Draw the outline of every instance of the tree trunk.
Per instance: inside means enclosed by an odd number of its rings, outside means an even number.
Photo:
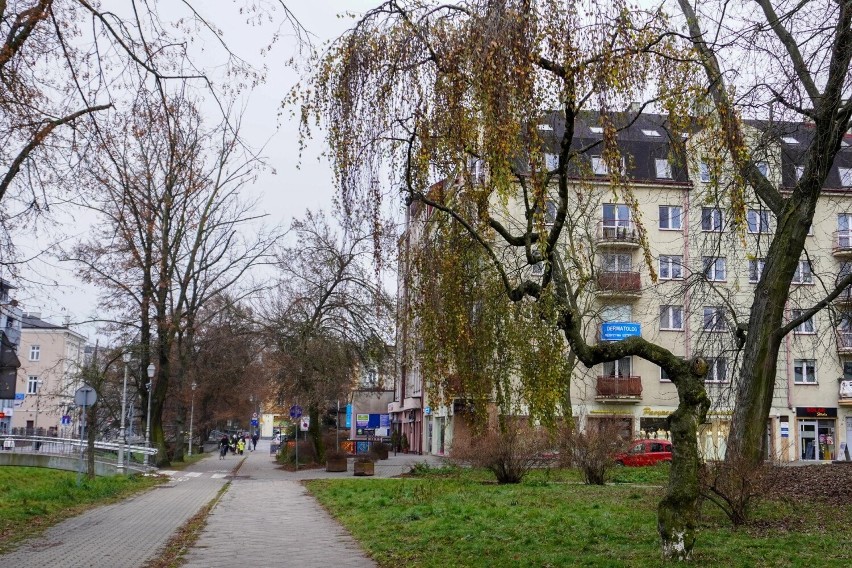
[[[691,374],[672,378],[677,386],[679,401],[678,409],[669,417],[669,427],[672,435],[673,453],[669,482],[666,495],[658,506],[658,527],[664,560],[689,561],[696,539],[696,528],[700,498],[699,475],[698,427],[705,420],[710,404],[704,386],[704,377],[707,371],[707,363],[702,359],[697,359],[693,362]]]
[[[324,463],[325,459],[325,450],[322,435],[322,429],[320,423],[320,415],[319,406],[316,404],[311,404],[308,409],[310,421],[309,422],[308,435],[312,442],[316,456],[317,463]]]

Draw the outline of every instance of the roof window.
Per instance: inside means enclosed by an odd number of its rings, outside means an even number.
[[[589,128],[592,133],[598,134],[602,134],[603,132],[603,128],[599,126],[590,126]]]
[[[659,137],[661,136],[659,132],[657,130],[653,129],[642,129],[641,131],[645,136],[652,137]]]
[[[784,143],[789,144],[798,144],[799,142],[797,139],[789,136],[782,136],[781,139]]]

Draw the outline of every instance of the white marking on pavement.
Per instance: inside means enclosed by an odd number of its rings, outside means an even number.
[[[226,477],[227,474],[221,473],[215,473],[211,475],[211,478],[216,479],[220,479]]]
[[[187,472],[186,475],[188,477],[198,477],[202,475],[202,472]]]

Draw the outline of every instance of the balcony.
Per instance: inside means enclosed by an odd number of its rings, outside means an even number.
[[[635,299],[641,297],[641,281],[639,272],[615,272],[603,271],[597,273],[597,292],[598,297]]]
[[[840,258],[852,258],[852,230],[841,230],[833,232],[833,251],[832,249],[833,256]]]
[[[637,376],[620,377],[612,376],[598,376],[596,387],[596,400],[600,402],[633,403],[637,403],[641,401],[642,386],[641,377]]]
[[[842,290],[841,292],[833,301],[834,304],[845,305],[852,305],[852,285]]]
[[[599,247],[610,248],[621,248],[634,249],[640,247],[639,235],[635,225],[632,221],[605,220],[598,223],[595,242]]]
[[[840,380],[838,406],[852,406],[852,380]]]

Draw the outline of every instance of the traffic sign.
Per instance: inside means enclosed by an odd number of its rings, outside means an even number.
[[[61,418],[61,425],[70,425],[71,423],[71,416],[69,415],[63,415]]]
[[[289,414],[291,418],[296,419],[301,417],[302,415],[302,407],[298,405],[294,405],[290,407],[290,411]]]
[[[300,422],[300,429],[302,432],[306,432],[309,430],[310,418],[308,417],[303,417]]]
[[[256,419],[252,419],[250,423],[251,423],[251,426],[256,427],[258,426],[258,420]]]
[[[252,414],[252,419],[256,419],[255,420],[259,418],[258,413],[257,414],[256,412]]]
[[[75,391],[75,404],[79,406],[93,406],[97,400],[97,394],[93,388],[87,385],[84,385]]]

